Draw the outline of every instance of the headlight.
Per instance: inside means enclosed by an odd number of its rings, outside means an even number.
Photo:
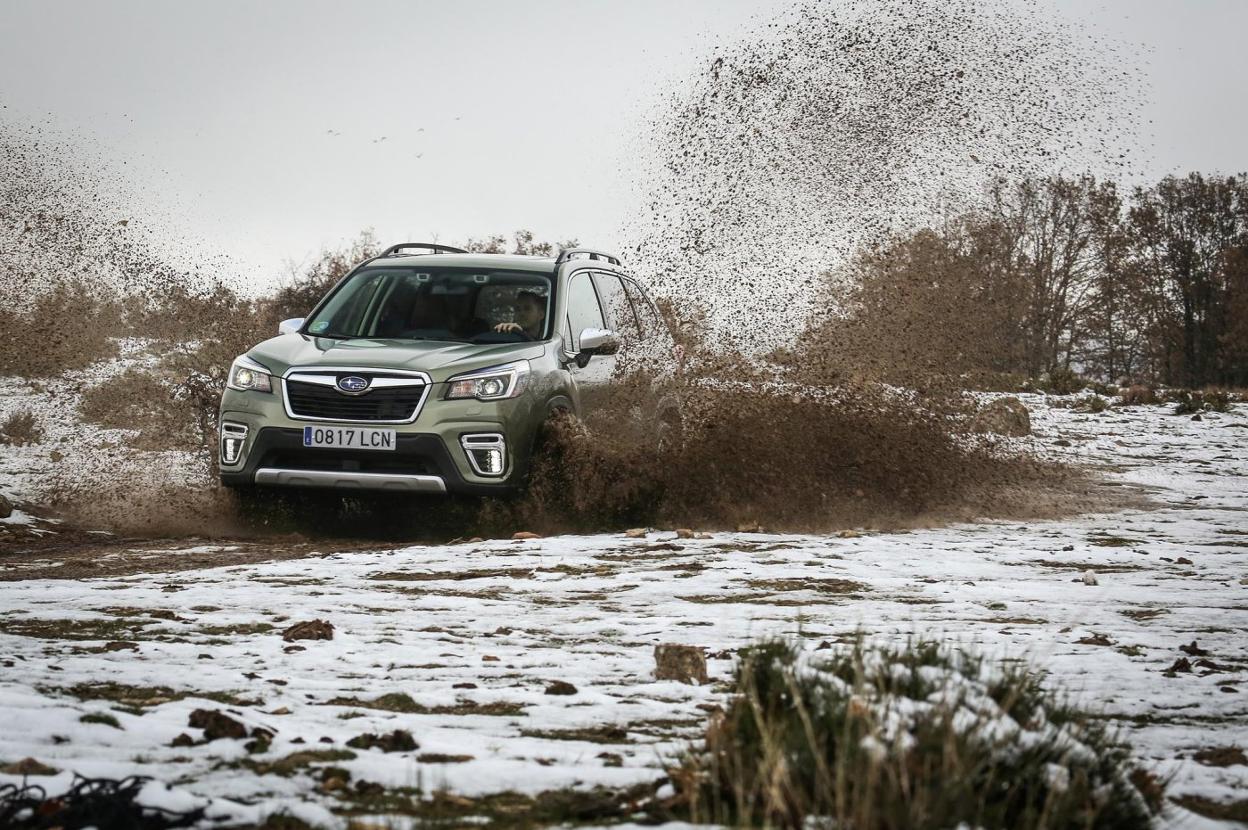
[[[520,396],[526,387],[530,371],[528,360],[478,371],[452,378],[445,399],[460,399],[475,398],[479,400],[498,400]]]
[[[231,367],[227,383],[228,388],[242,391],[272,392],[271,377],[267,368],[244,355],[236,358]]]

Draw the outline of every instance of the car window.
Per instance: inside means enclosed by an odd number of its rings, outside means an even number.
[[[579,353],[579,343],[580,333],[587,328],[606,328],[596,292],[588,271],[582,271],[573,275],[569,284],[567,306],[567,319],[573,350]]]
[[[635,313],[619,276],[613,274],[598,272],[596,278],[602,303],[607,313],[611,326],[618,336],[626,343],[638,342],[642,336]]]
[[[551,302],[551,283],[549,277],[541,272],[432,267],[387,266],[361,269],[326,301],[305,326],[309,334],[328,337],[406,339],[480,343],[524,342],[544,339],[549,331],[548,312]]]
[[[639,318],[641,335],[645,338],[667,335],[667,330],[658,312],[645,293],[635,281],[627,278],[623,280],[626,291]]]

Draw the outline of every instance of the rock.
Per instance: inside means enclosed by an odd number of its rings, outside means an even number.
[[[526,531],[521,531],[513,534],[512,539],[515,540],[534,540],[542,538],[540,534]]]
[[[628,538],[645,538],[647,534],[647,530],[644,528],[633,528],[625,531],[625,536]]]
[[[545,695],[573,695],[577,694],[578,690],[573,684],[563,681],[553,681],[545,690]]]
[[[1203,421],[1202,414],[1198,413],[1192,416],[1190,420],[1198,422]]]
[[[1098,585],[1098,581],[1094,572],[1090,571],[1084,571],[1082,578],[1083,583],[1090,586]]]
[[[186,733],[181,733],[171,741],[170,746],[175,748],[190,747],[195,745],[194,739]]]
[[[758,522],[745,522],[737,525],[736,530],[740,533],[758,533],[763,532],[763,528]]]
[[[13,514],[14,507],[11,501],[1,493],[0,496],[0,519],[8,518]]]
[[[1190,565],[1194,564],[1193,561],[1185,557],[1179,557],[1175,560],[1175,564],[1184,565]]]
[[[407,730],[397,729],[392,732],[381,736],[371,733],[362,734],[347,741],[346,745],[353,748],[364,749],[378,748],[387,753],[394,752],[414,751],[420,747]]]
[[[1192,673],[1192,666],[1190,661],[1185,658],[1178,658],[1165,672],[1165,674],[1172,677],[1177,673]]]
[[[661,644],[656,646],[654,652],[656,664],[655,676],[657,680],[674,680],[678,682],[695,685],[705,684],[708,680],[705,654],[702,648],[679,644]]]
[[[847,530],[842,530],[837,533],[838,538],[859,538],[862,534],[852,529],[845,529]]]
[[[596,757],[603,760],[603,767],[622,767],[624,761],[623,756],[617,753],[605,752],[601,752]]]
[[[64,454],[56,450],[52,450],[49,454],[50,461],[54,463],[58,463],[64,459]]]
[[[675,530],[676,537],[680,539],[690,539],[694,538],[694,532],[690,529],[684,528],[680,528]]]
[[[112,652],[126,650],[136,651],[140,648],[137,643],[128,641],[112,641],[105,644],[103,648],[103,652]]]
[[[1017,437],[1030,435],[1031,427],[1029,412],[1023,403],[1015,397],[1005,397],[991,401],[980,408],[971,421],[971,430],[978,433],[992,433]]]
[[[326,621],[317,619],[297,623],[284,630],[282,637],[285,641],[304,640],[333,640],[334,625]]]
[[[482,662],[499,662],[500,658],[494,655],[482,655]]]
[[[190,727],[204,730],[204,740],[211,741],[222,738],[241,739],[247,737],[247,729],[242,723],[217,710],[196,709],[191,713],[188,723]]]
[[[1078,644],[1084,645],[1111,646],[1114,644],[1106,635],[1097,633],[1080,639],[1075,642]]]
[[[11,775],[32,776],[49,776],[58,774],[58,770],[42,763],[33,758],[28,757],[0,768],[0,772]]]

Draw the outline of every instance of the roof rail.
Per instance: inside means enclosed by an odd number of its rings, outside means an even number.
[[[399,251],[403,249],[416,248],[427,249],[433,253],[450,253],[461,254],[468,253],[468,251],[456,247],[431,243],[408,242],[394,245],[386,249],[378,258],[383,258],[395,255]]]
[[[604,260],[618,267],[622,267],[622,262],[617,256],[604,252],[588,248],[578,247],[561,250],[556,260],[556,267],[567,261],[576,258],[587,258],[593,260]]]

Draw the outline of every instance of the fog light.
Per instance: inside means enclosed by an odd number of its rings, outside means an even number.
[[[247,435],[248,429],[247,425],[226,422],[221,425],[221,463],[229,465],[236,464],[241,459],[242,451]]]
[[[471,467],[478,475],[495,477],[504,475],[506,465],[506,455],[505,440],[502,434],[472,434],[461,436],[461,443]]]

